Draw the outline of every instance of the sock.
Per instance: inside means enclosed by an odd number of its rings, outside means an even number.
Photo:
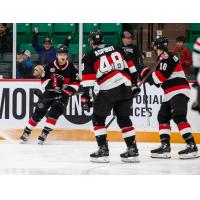
[[[107,142],[106,137],[107,139],[107,135],[105,134],[106,135],[102,135],[96,136],[96,140],[99,147],[100,146],[105,145]]]
[[[170,144],[170,135],[166,134],[162,134],[161,133],[160,138],[162,144],[167,144],[165,143]]]
[[[24,130],[24,133],[25,131],[28,135],[32,133],[30,132],[33,131],[26,126]]]
[[[192,135],[192,133],[184,133],[186,134],[182,135],[183,138],[187,144],[191,143],[195,143],[194,139]]]
[[[128,147],[132,146],[135,141],[135,135],[133,136],[129,136],[131,137],[124,138],[124,140],[127,146]]]

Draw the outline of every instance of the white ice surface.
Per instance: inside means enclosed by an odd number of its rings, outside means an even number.
[[[178,157],[177,152],[183,148],[184,148],[184,144],[172,144],[172,159],[163,160],[161,159],[154,159],[150,158],[150,150],[157,147],[159,144],[149,143],[139,143],[138,145],[140,156],[139,155],[140,163],[122,163],[120,160],[119,154],[125,150],[125,144],[121,142],[109,142],[110,152],[110,163],[101,164],[99,163],[93,163],[89,162],[89,154],[97,149],[96,142],[82,142],[60,141],[49,141],[43,146],[38,145],[36,140],[32,140],[27,144],[10,143],[9,141],[0,141],[0,174],[20,174],[43,175],[62,175],[69,174],[80,175],[78,174],[87,175],[97,174],[114,175],[118,175],[161,174],[200,174],[200,158],[189,160],[179,160]]]

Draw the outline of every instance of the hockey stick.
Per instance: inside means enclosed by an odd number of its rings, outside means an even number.
[[[34,94],[39,98],[41,98],[43,102],[47,102],[59,99],[61,98],[61,96],[50,98],[43,99],[45,98],[42,96],[43,95],[39,93],[38,90],[34,90]]]
[[[147,97],[146,86],[144,82],[143,86],[144,96],[144,100],[146,112],[147,124],[149,127],[150,125],[150,112],[149,111],[147,98],[148,96]]]
[[[61,99],[57,97],[53,98],[49,98],[42,100],[46,102],[54,100]],[[109,127],[114,120],[115,118],[115,116],[113,116],[106,126],[106,129]],[[38,98],[42,98],[42,95],[37,92],[37,90],[35,90],[34,93]],[[80,93],[76,93],[76,95],[81,95],[82,93],[81,91]]]
[[[139,86],[143,85],[144,96],[144,100],[146,112],[147,124],[147,126],[150,126],[150,114],[148,106],[147,97],[148,97],[147,95],[145,82],[148,78],[155,70],[157,66],[156,64],[155,66],[151,68],[143,80],[139,83],[138,87],[141,87]],[[143,37],[142,36],[143,30],[142,26],[140,29],[140,52],[141,50],[140,63],[143,67],[144,65],[142,55],[142,43],[143,39],[142,41]]]
[[[116,117],[114,116],[113,116],[110,121],[109,121],[105,127],[107,128],[105,129],[109,128],[109,127]]]
[[[137,86],[137,87],[141,87],[144,82],[149,78],[156,69],[159,64],[160,64],[161,60],[157,61],[156,64],[152,67],[151,67],[149,71],[146,75],[139,83]],[[143,60],[142,63],[140,64],[143,64]]]

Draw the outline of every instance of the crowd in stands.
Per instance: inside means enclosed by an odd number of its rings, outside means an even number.
[[[40,31],[38,27],[34,27],[33,32],[31,36],[31,42],[32,46],[38,55],[38,60],[40,65],[44,66],[56,59],[56,49],[53,45],[52,39],[48,36],[43,39],[43,41],[39,40]],[[41,69],[33,69],[36,65],[32,59],[32,55],[31,51],[27,49],[24,49],[17,53],[17,57],[16,61],[17,71],[16,78],[21,79],[37,78],[37,70]],[[181,63],[186,74],[190,74],[190,68],[192,64],[192,55],[190,49],[186,45],[186,36],[178,36],[176,39],[176,45],[172,51],[177,55]],[[143,59],[145,54],[143,52],[139,52],[138,48],[136,44],[136,39],[131,31],[126,31],[126,30],[121,33],[121,42],[122,46],[128,55],[134,62],[136,66],[139,66],[139,61],[140,55]],[[7,23],[0,23],[0,63],[2,56],[6,53],[12,53],[13,40],[11,31]],[[67,36],[63,43],[64,45],[68,47],[70,43],[71,37]]]
[[[12,52],[12,48],[13,42],[12,34],[11,34],[9,29],[7,25],[7,23],[0,23],[0,54],[3,54],[8,52]]]

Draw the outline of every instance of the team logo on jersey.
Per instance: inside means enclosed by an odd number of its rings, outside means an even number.
[[[55,72],[55,68],[50,68],[50,72],[54,73]]]

